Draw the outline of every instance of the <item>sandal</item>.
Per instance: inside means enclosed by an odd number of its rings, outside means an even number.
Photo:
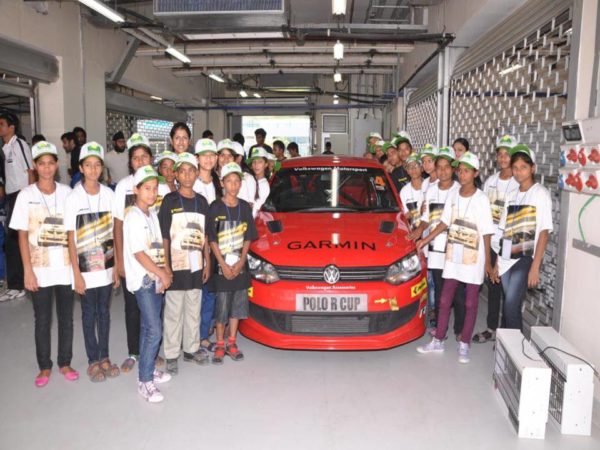
[[[100,362],[100,367],[103,371],[106,376],[110,378],[114,378],[118,376],[120,373],[119,367],[116,365],[111,363],[111,362],[108,357]]]
[[[135,365],[137,359],[135,355],[131,355],[122,363],[121,368],[122,373],[127,373],[131,371]]]
[[[35,381],[35,385],[40,388],[45,386],[48,384],[51,372],[50,368],[42,371],[36,376]]]
[[[201,347],[205,349],[209,352],[213,353],[215,351],[216,345],[214,342],[210,342],[208,339],[201,342]],[[208,345],[204,345],[203,342],[208,342]]]
[[[79,379],[79,373],[75,370],[69,366],[64,366],[59,369],[60,372],[67,381],[75,381]]]
[[[228,343],[226,350],[226,354],[231,357],[232,360],[237,361],[241,361],[245,358],[244,357],[243,353],[239,350],[236,343],[232,342],[233,343]]]
[[[213,356],[212,360],[212,364],[219,365],[223,364],[223,362],[225,354],[225,348],[224,343],[219,343],[215,348],[214,356]]]
[[[100,366],[100,362],[98,362],[90,364],[87,370],[87,374],[91,381],[95,383],[98,382],[102,382],[106,380],[106,376],[104,372]]]
[[[495,331],[489,330],[491,329],[486,329],[486,330],[477,334],[473,336],[472,341],[476,343],[484,343],[490,341],[495,341]]]

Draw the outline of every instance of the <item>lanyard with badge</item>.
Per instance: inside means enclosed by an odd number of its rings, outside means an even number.
[[[506,237],[502,238],[501,255],[503,259],[510,260],[512,257],[512,250],[513,242],[517,243],[519,242],[514,240],[515,234],[513,229],[514,225],[515,217],[523,204],[527,204],[526,201],[528,197],[530,191],[533,185],[527,191],[523,193],[523,196],[520,202],[517,201],[520,192],[517,192],[515,199],[515,203],[516,207],[511,218],[511,222],[510,226],[511,230],[511,237],[509,238]]]
[[[36,184],[36,187],[41,196],[43,202],[47,212],[47,215],[41,227],[38,242],[43,242],[43,246],[47,247],[48,255],[48,263],[50,267],[61,267],[65,266],[65,254],[67,246],[67,234],[64,226],[63,219],[58,217],[57,202],[57,190],[55,182],[54,197],[54,214],[52,214],[47,202],[44,194]]]
[[[456,264],[463,264],[464,258],[464,244],[460,243],[455,240],[452,244],[452,262]],[[469,199],[465,210],[461,219],[460,214],[460,193],[457,197],[457,219],[463,221],[466,217],[472,200],[476,193],[474,193]],[[458,228],[454,220],[452,226]]]
[[[136,204],[136,208],[143,217],[147,225],[148,230],[150,234],[149,256],[156,265],[161,268],[165,266],[164,254],[164,250],[161,239],[159,240],[160,235],[156,233],[152,217],[147,216]]]
[[[240,254],[236,253],[234,248],[235,238],[234,234],[235,228],[235,224],[240,224],[241,214],[241,208],[240,201],[238,201],[237,210],[237,220],[235,223],[233,222],[230,214],[229,208],[225,203],[225,207],[228,219],[228,223],[230,227],[227,234],[229,241],[226,245],[230,249],[225,255],[225,263],[231,266],[237,263],[240,259]]]
[[[184,205],[183,198],[179,192],[178,192],[181,208],[185,218],[186,224],[184,229],[185,231],[182,240],[187,239],[190,241],[190,247],[188,250],[188,258],[190,270],[193,273],[198,271],[203,268],[203,256],[199,250],[204,243],[204,236],[196,236],[196,233],[200,233],[200,224],[197,222],[189,219]],[[196,217],[199,215],[198,210],[198,204],[197,199],[199,194],[194,193],[194,216]],[[191,227],[190,224],[194,224]]]
[[[97,232],[97,227],[99,224],[100,218],[101,196],[101,188],[99,189],[98,196],[97,210],[94,212],[91,206],[90,197],[89,193],[85,189],[82,183],[82,187],[86,195],[89,210],[92,217],[92,225],[94,240],[93,246],[85,252],[88,267],[88,271],[105,270],[105,258],[102,243],[98,241]]]

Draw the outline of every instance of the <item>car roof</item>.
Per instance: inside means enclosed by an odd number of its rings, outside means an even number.
[[[382,165],[378,161],[361,157],[342,155],[323,155],[319,156],[314,156],[300,157],[287,159],[281,162],[281,168],[305,167],[340,166],[374,168],[382,168]]]

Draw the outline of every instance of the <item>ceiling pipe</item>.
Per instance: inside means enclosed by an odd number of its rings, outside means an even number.
[[[333,74],[334,66],[326,67],[316,67],[311,66],[307,67],[299,66],[284,68],[260,67],[236,68],[228,68],[226,67],[221,70],[217,70],[218,74],[231,75],[278,74]],[[345,74],[357,74],[361,73],[370,74],[388,74],[393,73],[394,68],[367,68],[363,66],[358,67],[338,68],[338,72]],[[193,69],[173,69],[173,75],[177,77],[194,77],[208,74],[212,70],[203,68],[197,68]]]

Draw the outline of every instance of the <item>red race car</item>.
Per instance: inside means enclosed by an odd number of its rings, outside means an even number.
[[[272,179],[270,193],[257,218],[259,239],[252,244],[249,255],[249,264],[253,280],[250,290],[250,317],[240,323],[240,331],[249,338],[272,347],[290,349],[345,350],[370,350],[390,348],[418,338],[425,333],[425,310],[427,302],[427,286],[425,260],[422,254],[417,253],[413,242],[406,239],[408,225],[401,211],[399,197],[388,175],[378,162],[361,158],[342,156],[319,156],[286,160]]]

